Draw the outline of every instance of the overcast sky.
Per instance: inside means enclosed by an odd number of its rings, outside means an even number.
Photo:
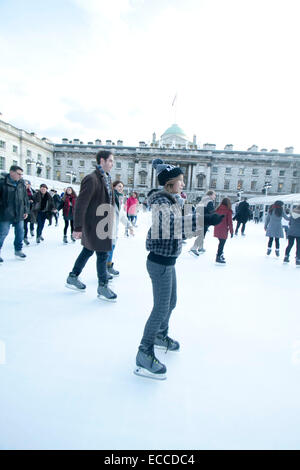
[[[0,77],[0,119],[60,143],[62,137],[82,139],[85,143],[90,140],[122,139],[125,144],[135,145],[141,140],[150,141],[154,130],[159,137],[174,121],[173,97],[177,91],[177,122],[191,139],[195,133],[199,144],[214,143],[221,149],[227,144],[233,144],[235,149],[246,149],[255,143],[260,148],[284,150],[285,146],[294,146],[296,152],[300,153],[299,99],[300,81],[299,54],[300,35],[299,20],[299,0],[71,0],[0,0],[0,16],[1,20],[0,41],[1,70]]]

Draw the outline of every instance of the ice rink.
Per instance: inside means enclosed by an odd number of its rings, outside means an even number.
[[[79,242],[62,244],[63,229],[61,216],[59,227],[45,227],[44,240],[39,246],[32,237],[30,247],[23,248],[28,258],[24,261],[15,259],[12,246],[13,234],[11,230],[2,250],[3,264],[0,268],[1,286],[0,349],[0,449],[300,449],[300,310],[299,305],[300,269],[295,268],[293,249],[289,266],[282,264],[285,241],[281,240],[281,257],[265,256],[267,243],[262,224],[247,223],[246,236],[229,239],[225,247],[226,267],[214,264],[217,242],[211,229],[205,241],[206,253],[196,258],[187,253],[193,241],[189,240],[177,262],[178,303],[171,319],[169,335],[181,343],[180,353],[156,353],[169,370],[166,382],[137,377],[133,373],[136,353],[144,326],[152,307],[151,283],[146,270],[145,237],[149,214],[141,214],[139,218],[135,237],[124,239],[122,226],[114,258],[115,266],[122,274],[112,282],[112,288],[118,295],[118,303],[109,303],[97,299],[96,258],[90,259],[80,278],[88,285],[85,293],[65,289],[65,279],[81,249]]]

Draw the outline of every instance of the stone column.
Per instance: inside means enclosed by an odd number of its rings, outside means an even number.
[[[137,187],[139,183],[138,178],[139,178],[138,167],[138,163],[140,162],[136,161],[134,163],[133,183],[133,187],[136,188],[137,188]]]
[[[210,190],[209,189],[211,176],[211,165],[207,165],[206,170],[206,191]]]
[[[191,164],[189,164],[187,170],[187,183],[186,188],[189,192],[190,189],[191,179]]]

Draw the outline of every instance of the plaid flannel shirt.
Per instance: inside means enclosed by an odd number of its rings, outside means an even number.
[[[146,242],[146,249],[158,255],[169,257],[179,256],[182,249],[182,238],[191,238],[203,234],[203,209],[197,211],[190,205],[184,206],[190,209],[190,213],[186,215],[180,204],[178,204],[174,196],[163,190],[153,193],[150,197],[148,201],[151,206],[152,214],[152,225],[148,232]]]

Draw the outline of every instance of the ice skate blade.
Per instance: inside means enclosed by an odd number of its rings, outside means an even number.
[[[103,296],[104,295],[99,295],[99,293],[97,297],[99,300],[103,300],[109,302],[116,302],[117,300],[117,298],[111,299],[109,299]]]
[[[23,261],[27,258],[26,257],[22,258],[15,255],[15,259],[17,259],[21,261]]]
[[[219,263],[215,262],[215,265],[218,266],[224,266],[222,267],[226,266],[226,263]]]
[[[150,372],[146,369],[141,367],[137,367],[134,369],[134,373],[135,375],[151,379],[158,380],[166,380],[167,377],[166,374],[155,374]]]
[[[164,346],[156,345],[154,345],[155,348],[161,350],[165,351],[165,353],[170,352],[176,352],[176,353],[180,351],[180,348],[176,349],[177,350],[168,349]]]
[[[66,283],[65,286],[66,287],[72,290],[79,292],[84,292],[87,290],[85,289],[79,289],[72,285]]]
[[[199,253],[195,253],[190,250],[189,249],[189,254],[195,257],[197,257],[201,254]]]

